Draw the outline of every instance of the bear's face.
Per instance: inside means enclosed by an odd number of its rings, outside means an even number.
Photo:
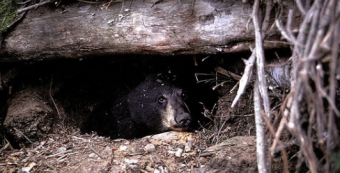
[[[135,88],[128,96],[128,102],[132,120],[140,127],[145,128],[146,131],[150,131],[153,133],[161,132],[170,130],[183,131],[187,129],[191,121],[191,117],[190,112],[185,102],[187,95],[182,89],[178,88],[167,82],[163,82],[152,78],[148,78],[147,80]]]

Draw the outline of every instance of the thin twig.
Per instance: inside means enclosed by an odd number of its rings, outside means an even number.
[[[286,40],[295,45],[299,43],[296,42],[296,38],[289,33],[285,27],[283,27],[283,25],[280,19],[276,19],[275,22],[276,26],[279,30],[281,34]]]
[[[16,128],[13,129],[15,130],[21,135],[28,141],[31,143],[33,143],[25,134]]]
[[[102,2],[96,2],[83,0],[77,0],[77,1],[90,4],[97,4]]]
[[[9,141],[6,139],[5,138],[6,144],[0,149],[0,153],[1,152],[9,147],[10,147],[12,151],[13,149],[13,148]]]
[[[63,151],[55,154],[53,154],[45,157],[48,158],[49,158],[61,155],[62,154],[64,154],[72,152],[72,150],[65,150],[67,151]]]
[[[295,0],[296,3],[298,8],[303,16],[304,15],[306,14],[306,11],[301,1],[302,0]]]
[[[45,0],[47,1],[43,1],[39,3],[29,6],[24,8],[18,9],[17,14],[19,14],[26,11],[31,10],[31,9],[39,7],[53,2],[53,0]]]
[[[294,44],[297,44],[296,39],[294,35],[292,30],[294,29],[292,29],[294,13],[293,9],[289,9],[288,14],[286,28],[287,33],[288,33],[290,38],[296,43]]]
[[[283,145],[281,141],[278,141],[279,146],[282,153],[284,165],[284,172],[289,173],[288,162],[288,158],[287,153],[284,146]],[[261,114],[264,121],[269,130],[272,135],[275,135],[275,131],[267,116],[262,112],[262,113],[259,114]]]
[[[26,12],[22,14],[18,17],[10,24],[6,27],[7,31],[9,29],[13,29],[11,28],[17,24],[17,23],[23,19],[26,14]]]
[[[32,1],[30,0],[26,0],[28,1],[20,2],[14,2],[19,5],[24,5]]]
[[[269,26],[270,20],[270,16],[272,9],[273,3],[272,5],[272,0],[266,0],[266,9],[265,14],[262,25],[262,31],[265,32],[266,32]],[[263,36],[265,36],[265,33],[263,33]]]
[[[59,118],[60,118],[61,120],[62,116],[54,99],[52,95],[52,83],[53,79],[51,79],[51,81],[49,91],[49,95],[52,102],[57,112]]]
[[[331,59],[332,57],[331,63],[329,63],[330,67],[330,89],[329,93],[331,101],[335,100],[336,89],[337,87],[337,83],[335,80],[335,74],[338,62],[338,58],[339,54],[338,55],[339,47],[339,40],[336,39],[340,37],[340,31],[339,33],[340,27],[339,28],[340,18],[336,19],[332,18],[332,23],[335,28],[333,31],[332,55]],[[329,110],[328,129],[327,133],[328,135],[326,148],[328,152],[328,154],[326,154],[327,161],[325,165],[325,168],[326,172],[330,172],[331,168],[331,156],[330,154],[333,149],[335,146],[339,146],[339,142],[338,141],[339,137],[337,131],[336,123],[334,115],[334,111],[332,111],[332,107],[330,104],[329,108],[330,112]],[[331,4],[335,7],[336,5],[335,1],[333,0]]]
[[[106,159],[107,158],[103,156],[99,153],[90,145],[87,146],[97,155],[102,159]]]
[[[216,72],[217,72],[226,76],[232,78],[236,80],[240,80],[241,78],[241,76],[237,74],[224,69],[220,67],[217,67]]]
[[[272,157],[274,155],[274,151],[280,139],[279,139],[283,130],[283,129],[287,124],[287,118],[289,114],[289,108],[291,108],[292,100],[292,92],[288,94],[286,98],[283,102],[281,108],[281,112],[280,110],[282,117],[280,123],[274,136],[274,139],[272,143],[272,147],[270,149]]]

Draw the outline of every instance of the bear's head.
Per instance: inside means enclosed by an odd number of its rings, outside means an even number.
[[[149,133],[157,133],[171,130],[182,131],[187,130],[191,121],[191,115],[188,107],[185,101],[187,98],[186,92],[167,81],[158,79],[157,77],[149,76],[145,81],[136,87],[133,91],[129,93],[128,98],[128,103],[132,121],[141,129],[139,130],[144,130]]]

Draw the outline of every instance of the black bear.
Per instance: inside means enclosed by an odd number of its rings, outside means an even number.
[[[191,122],[191,115],[188,107],[186,103],[187,95],[182,89],[174,85],[169,80],[161,79],[157,76],[151,75],[153,76],[148,76],[146,80],[140,84],[128,94],[110,104],[107,112],[102,112],[102,110],[107,108],[98,108],[99,111],[94,111],[84,123],[81,129],[83,133],[94,131],[96,131],[98,135],[109,136],[113,139],[118,138],[133,138],[140,137],[151,134],[154,134],[171,130],[182,131],[187,130]]]

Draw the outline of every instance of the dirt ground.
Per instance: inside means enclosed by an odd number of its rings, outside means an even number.
[[[145,137],[141,139],[131,140],[127,140],[121,139],[112,141],[106,138],[100,137],[93,135],[80,135],[76,131],[72,134],[68,134],[50,135],[48,139],[41,142],[29,148],[18,150],[7,151],[2,153],[3,162],[7,164],[1,166],[1,172],[18,172],[22,171],[39,172],[44,172],[48,171],[55,172],[222,172],[256,172],[255,139],[253,136],[245,137],[237,137],[229,139],[218,145],[208,148],[201,146],[199,133],[187,133],[169,132],[157,135]]]
[[[14,149],[7,148],[1,152],[1,163],[0,168],[1,172],[18,172],[22,171],[33,172],[257,172],[255,145],[256,141],[254,136],[253,123],[249,117],[245,117],[243,121],[238,118],[237,123],[226,123],[226,128],[220,135],[218,140],[213,131],[206,129],[194,132],[167,132],[160,134],[132,140],[119,139],[113,140],[95,135],[81,135],[78,129],[65,129],[56,134],[51,134],[45,139],[39,142],[36,142],[27,148],[18,149]],[[214,141],[212,144],[206,141]],[[245,129],[241,133],[240,129]],[[236,136],[231,138],[227,136]]]
[[[231,109],[230,105],[235,95],[233,89],[237,82],[221,77],[221,81],[229,81],[217,88],[218,100],[208,106],[200,112],[211,121],[204,126],[190,132],[167,132],[136,139],[112,139],[94,134],[80,134],[79,128],[76,124],[80,117],[75,116],[68,120],[59,117],[55,119],[49,119],[50,124],[31,124],[31,129],[37,128],[32,134],[26,133],[21,135],[20,130],[13,129],[22,142],[17,146],[13,145],[10,138],[2,138],[0,157],[0,172],[10,173],[15,172],[153,172],[157,173],[176,172],[257,172],[255,127],[251,89],[245,94],[235,109]],[[53,89],[51,80],[47,80],[47,87],[38,88],[35,90],[47,91],[45,95],[35,95],[29,98],[31,105],[52,105],[51,107],[33,106],[26,112],[34,112],[39,109],[37,117],[48,117],[55,108],[60,108],[57,112],[57,116],[71,113],[78,110],[78,114],[86,109],[90,109],[94,104],[89,102],[85,104],[73,105],[59,100],[66,97],[49,97],[61,90],[58,86],[58,76],[54,75],[57,88]],[[272,162],[272,172],[282,172],[282,158],[278,154]],[[48,103],[42,102],[38,99],[46,98],[53,101]],[[45,77],[41,77],[36,81],[43,83]],[[93,102],[98,102],[99,98],[92,98]],[[22,94],[26,97],[25,90],[20,90]],[[70,75],[77,76],[77,72]],[[73,86],[76,90],[80,86]],[[19,97],[19,102],[24,97]],[[16,102],[15,97],[11,100]],[[97,95],[101,91],[98,89]],[[72,109],[67,109],[72,105]],[[14,111],[21,108],[17,107]],[[24,78],[28,81],[32,80]],[[7,104],[11,104],[10,100]],[[96,82],[86,81],[92,83]]]

